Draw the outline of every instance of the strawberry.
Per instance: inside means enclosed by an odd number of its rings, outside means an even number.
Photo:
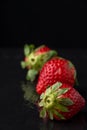
[[[85,104],[85,100],[80,94],[80,93],[71,86],[70,85],[59,82],[56,82],[56,83],[46,89],[45,92],[43,92],[40,96],[40,100],[38,104],[40,108],[40,117],[43,118],[47,118],[53,120],[53,119],[60,120],[67,120],[71,118],[84,108]]]
[[[53,57],[53,58],[49,60],[49,61],[45,63],[40,72],[40,74],[38,78],[38,81],[36,86],[36,90],[38,94],[42,94],[40,93],[44,92],[47,87],[48,86],[53,84],[58,81],[64,83],[68,84],[72,86],[74,85],[76,78],[76,71],[75,67],[69,60],[59,57]]]
[[[21,67],[23,68],[27,68],[28,70],[26,78],[27,80],[34,81],[40,70],[44,64],[46,62],[54,56],[58,55],[57,54],[57,52],[53,50],[52,50],[46,46],[44,45],[41,46],[37,48],[34,47],[34,45],[27,45],[27,43],[24,47],[24,52],[25,56],[24,61],[21,62]]]

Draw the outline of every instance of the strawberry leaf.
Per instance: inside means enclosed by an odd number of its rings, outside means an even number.
[[[70,88],[61,88],[63,89],[58,89],[58,94],[57,92],[58,96],[59,96],[66,93],[69,89]]]
[[[32,43],[31,45],[25,44],[24,47],[24,55],[27,56],[33,51],[34,47],[34,45]]]
[[[51,89],[52,88],[48,87],[45,92],[46,95],[49,95],[51,93]]]
[[[40,99],[43,99],[44,95],[44,94],[43,92],[40,96]]]
[[[41,102],[39,104],[40,107],[44,106],[43,105],[43,100],[41,100]]]
[[[62,84],[61,82],[56,82],[56,83],[52,85],[52,91],[54,91],[58,89]]]
[[[73,101],[69,98],[61,98],[57,100],[60,101],[58,102],[64,105],[67,106],[73,105]]]
[[[57,103],[55,106],[55,108],[63,112],[69,112],[68,108],[65,106],[61,104]]]
[[[44,107],[40,112],[40,117],[45,118],[46,116],[46,111]]]
[[[34,44],[30,44],[32,45],[29,45],[30,53],[34,50],[35,47]]]
[[[53,112],[52,111],[48,111],[49,118],[52,120],[53,120]]]
[[[44,60],[43,58],[44,62],[45,62],[52,58],[52,57],[57,55],[57,52],[53,50],[48,51],[45,55],[44,53]]]
[[[54,109],[53,111],[53,115],[54,114],[57,116],[59,116],[57,117],[64,120],[66,118],[64,116]]]
[[[27,56],[28,56],[30,52],[29,45],[25,44],[24,47],[24,55]]]
[[[26,77],[27,80],[34,81],[36,77],[36,76],[38,73],[38,71],[34,69],[29,69],[31,70],[28,70]]]
[[[21,61],[21,66],[23,70],[26,66],[26,63],[23,61]]]

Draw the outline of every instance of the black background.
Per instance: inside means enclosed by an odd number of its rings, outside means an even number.
[[[7,0],[9,1],[2,0],[4,1],[0,1],[0,56],[0,79],[1,77],[0,84],[0,129],[3,130],[31,130],[69,130],[87,130],[87,103],[84,110],[79,113],[75,117],[70,120],[65,122],[51,121],[44,121],[39,118],[39,114],[36,107],[32,109],[25,105],[25,100],[24,102],[23,94],[21,88],[21,82],[25,81],[25,76],[26,72],[21,69],[20,65],[20,61],[24,59],[23,51],[23,47],[25,43],[32,43],[38,46],[42,44],[45,44],[51,48],[57,50],[60,56],[64,57],[70,60],[75,64],[77,71],[77,75],[79,82],[79,86],[76,86],[76,88],[87,101],[87,79],[86,81],[87,75],[87,46],[86,48],[87,40],[87,22],[86,18],[87,14],[87,4],[86,0],[81,0],[78,2],[70,0],[58,2],[58,3],[53,1],[48,2],[42,1],[15,1]]]
[[[87,23],[86,16],[87,8],[87,4],[86,0],[80,0],[79,2],[70,0],[62,1],[59,2],[55,1],[29,1],[31,0],[25,1],[27,0],[19,1],[12,0],[14,1],[8,0],[4,0],[0,2],[0,8],[1,12],[0,17],[1,21],[0,19],[0,46],[7,46],[20,47],[24,45],[24,43],[33,43],[37,45],[39,45],[43,43],[50,45],[54,45],[57,47],[61,47],[65,48],[69,47],[76,48],[80,47],[84,48],[86,47],[87,37]]]

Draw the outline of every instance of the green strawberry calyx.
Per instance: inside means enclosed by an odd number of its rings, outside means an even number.
[[[28,70],[26,77],[27,80],[34,81],[36,77],[36,76],[38,73],[38,71],[34,69],[29,69],[31,70]]]
[[[32,45],[28,46],[27,44],[24,49],[25,55],[27,57],[27,61],[21,61],[21,66],[23,69],[27,67],[28,65],[29,69],[27,73],[26,79],[29,80],[34,81],[36,77],[36,75],[37,75],[44,64],[45,63],[52,58],[52,57],[57,55],[57,52],[54,50],[50,50],[46,52],[38,54],[34,53],[38,50],[38,48],[35,49],[32,49],[35,47]],[[27,48],[31,47],[30,48],[30,49]],[[42,45],[41,47],[43,47]],[[39,48],[39,50],[40,48],[39,46]]]
[[[28,59],[29,59],[29,55],[34,51],[35,46],[32,44],[31,45],[25,44],[24,47],[24,56]],[[28,61],[21,61],[21,66],[23,69],[27,67],[29,65]]]
[[[45,92],[41,94],[40,98],[39,107],[41,108],[40,113],[40,117],[42,118],[46,118],[48,116],[52,121],[54,117],[54,115],[59,116],[57,117],[64,120],[65,118],[60,112],[60,111],[63,112],[69,112],[68,107],[68,106],[73,105],[73,101],[69,98],[65,98],[61,96],[66,93],[67,91],[68,93],[69,88],[59,88],[63,85],[62,84],[61,82],[56,82],[56,83],[52,85],[53,86],[47,88]]]
[[[34,50],[35,46],[33,44],[27,45],[29,44],[25,44],[24,47],[24,55],[27,56]]]

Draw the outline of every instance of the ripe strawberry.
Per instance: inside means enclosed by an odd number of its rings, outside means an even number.
[[[47,87],[48,86],[53,84],[58,81],[64,83],[68,84],[72,86],[74,85],[76,78],[76,70],[73,64],[68,60],[63,58],[57,57],[53,57],[52,59],[45,63],[40,72],[40,73],[36,87],[36,89],[37,93],[42,94],[40,93],[44,92]]]
[[[46,46],[44,45],[41,46],[35,49],[34,46],[35,45],[25,45],[24,48],[24,52],[25,56],[24,61],[21,62],[22,69],[23,68],[27,68],[28,69],[27,76],[26,75],[27,80],[31,80],[31,81],[35,80],[36,76],[37,75],[44,64],[46,62],[54,56],[58,55],[57,54],[57,52],[53,50],[52,50]]]
[[[71,118],[75,115],[83,108],[84,108],[85,104],[85,99],[81,96],[77,90],[75,90],[72,86],[65,84],[60,83],[62,82],[56,82],[56,83],[46,89],[46,91],[40,95],[40,102],[38,103],[40,108],[40,116],[41,118],[45,118],[47,117],[51,119],[52,121],[53,119],[60,120],[66,120]]]

